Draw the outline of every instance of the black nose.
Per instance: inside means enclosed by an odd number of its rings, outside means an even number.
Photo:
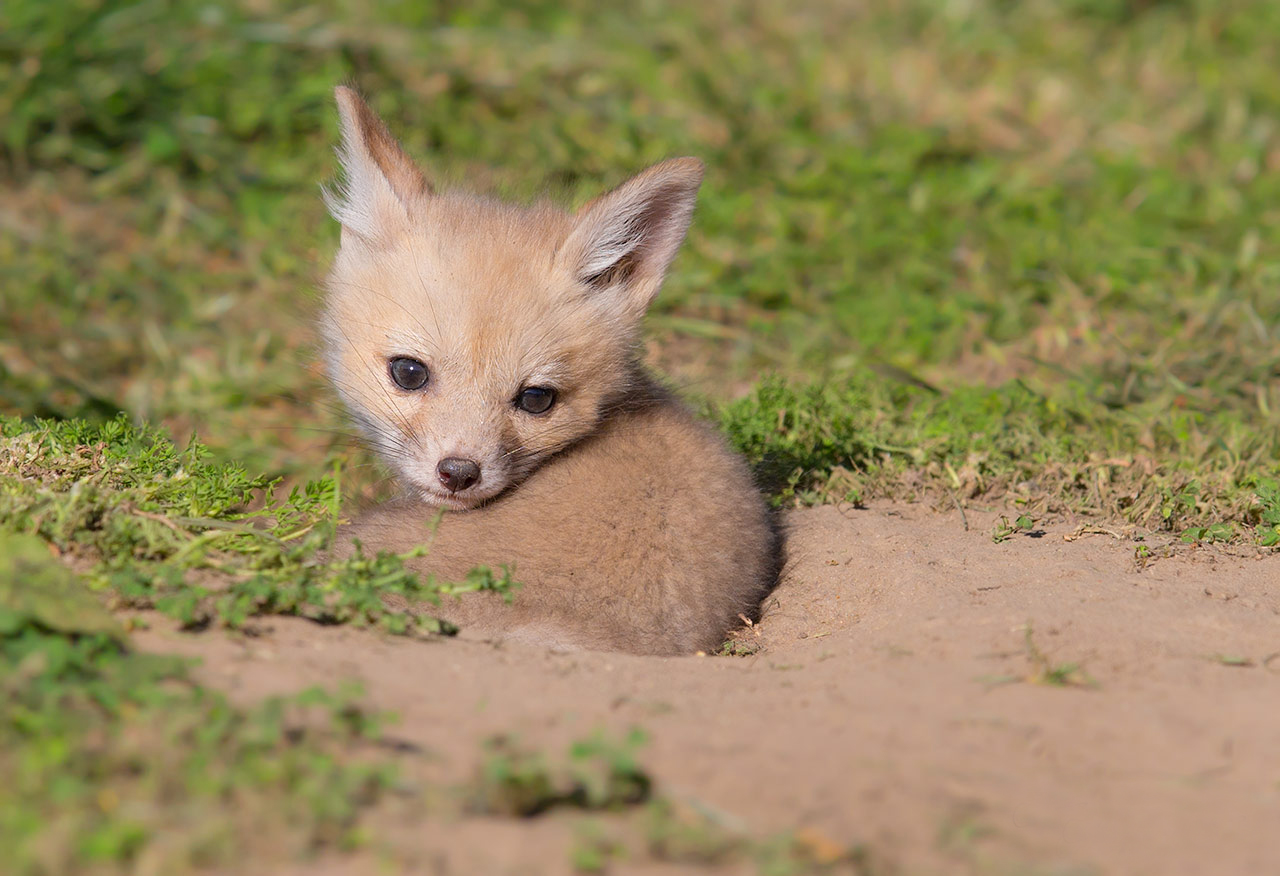
[[[466,489],[478,481],[480,477],[480,467],[474,460],[451,457],[441,460],[437,466],[438,477],[444,486],[451,492],[456,492]]]

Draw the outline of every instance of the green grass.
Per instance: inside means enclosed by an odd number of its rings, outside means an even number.
[[[1275,436],[1255,431],[1244,416],[1142,406],[1117,409],[1094,404],[1088,397],[1041,393],[1019,379],[994,388],[968,386],[943,393],[890,381],[864,371],[833,382],[796,386],[775,379],[762,381],[749,396],[718,408],[719,421],[736,446],[754,463],[779,502],[807,504],[884,497],[1008,500],[1025,516],[1071,511],[1101,519],[1120,518],[1147,530],[1188,533],[1199,541],[1243,537],[1261,544],[1276,544],[1277,484],[1273,462]],[[1234,521],[1239,528],[1226,535],[1226,521]]]
[[[1280,546],[1280,6],[1265,0],[913,0],[595,4],[229,0],[10,0],[0,7],[0,537],[44,545],[37,579],[82,608],[85,587],[114,609],[157,609],[189,628],[252,626],[256,617],[280,613],[428,636],[442,627],[428,616],[387,612],[378,593],[430,600],[464,589],[509,587],[504,575],[481,572],[457,586],[414,580],[395,556],[324,559],[342,503],[384,492],[383,475],[353,443],[313,355],[314,285],[337,241],[317,191],[334,174],[332,85],[348,79],[363,88],[435,179],[523,199],[545,194],[574,205],[663,156],[698,154],[709,167],[693,230],[649,321],[653,351],[759,469],[778,505],[891,498],[1007,506],[1010,520],[1071,513],[1201,542]],[[133,779],[140,810],[85,802],[95,779],[137,762],[139,745],[207,723],[232,728],[191,755],[235,767],[201,799],[298,800],[305,782],[338,775],[323,754],[346,730],[326,719],[301,741],[252,729],[268,719],[231,708],[191,682],[179,666],[129,653],[116,627],[59,629],[46,611],[6,584],[4,706],[19,702],[46,723],[4,723],[3,770],[43,788],[25,821],[0,806],[24,867],[42,873],[134,861],[160,826],[191,838],[179,856],[233,842],[235,820],[216,806],[208,835]],[[343,843],[351,813],[310,815],[283,805],[299,843]],[[262,777],[255,763],[294,757],[294,778]],[[177,792],[206,787],[176,763]],[[75,727],[94,714],[113,742]],[[39,759],[60,746],[77,765]]]
[[[156,609],[194,630],[215,623],[237,629],[261,615],[296,615],[320,622],[375,626],[391,633],[453,633],[455,628],[428,615],[393,612],[384,607],[383,596],[398,595],[413,603],[432,602],[480,589],[511,593],[510,572],[497,576],[481,566],[458,584],[420,579],[402,566],[407,555],[365,556],[358,548],[348,557],[337,560],[326,555],[341,515],[337,473],[295,487],[283,501],[272,497],[273,481],[246,473],[239,465],[211,460],[205,448],[194,441],[182,450],[164,437],[119,417],[96,426],[75,420],[26,422],[0,418],[0,530],[38,534],[53,550],[87,566],[84,577],[91,587],[104,592],[113,608]]]
[[[1010,436],[1058,464],[1076,464],[1083,453],[1143,455],[1146,443],[1186,468],[1248,467],[1228,488],[1233,508],[1251,508],[1250,480],[1274,479],[1280,460],[1280,234],[1280,138],[1273,70],[1280,18],[1267,2],[875,3],[858,12],[827,1],[788,6],[654,4],[630,11],[576,3],[378,4],[368,11],[344,4],[56,1],[8,3],[0,14],[0,174],[8,195],[0,227],[0,408],[19,415],[110,417],[117,411],[164,425],[182,439],[194,430],[219,457],[301,482],[321,475],[336,455],[357,460],[351,489],[369,489],[377,477],[354,452],[311,354],[312,287],[337,236],[318,203],[317,184],[333,174],[331,84],[355,80],[438,178],[524,198],[543,191],[574,204],[666,154],[697,153],[710,168],[693,232],[650,322],[660,355],[696,395],[774,370],[802,382],[816,379],[891,418],[899,389],[927,383],[941,391],[936,430],[964,438],[970,393],[1023,387],[1084,417],[1082,428]],[[1255,524],[1228,513],[1240,537],[1253,538]]]
[[[217,625],[240,630],[264,615],[297,615],[322,623],[364,624],[395,634],[450,634],[454,628],[426,614],[390,612],[382,597],[393,593],[420,604],[478,589],[509,591],[512,581],[479,568],[458,585],[417,579],[394,554],[327,559],[339,515],[336,474],[296,488],[283,501],[271,498],[273,483],[229,463],[213,461],[197,442],[183,448],[120,417],[96,425],[74,420],[29,422],[0,417],[0,779],[0,842],[20,875],[157,868],[172,872],[235,860],[253,845],[245,836],[269,836],[255,852],[267,856],[352,848],[363,840],[358,817],[396,787],[389,757],[361,762],[359,743],[376,739],[378,719],[363,712],[354,694],[313,691],[239,710],[189,679],[185,661],[130,652],[124,626],[105,609],[156,610],[191,630]]]
[[[330,694],[315,690],[241,709],[190,681],[186,660],[131,652],[122,628],[73,574],[49,555],[45,542],[33,536],[0,533],[0,762],[0,846],[5,847],[7,873],[30,874],[85,872],[136,872],[140,866],[170,873],[232,861],[250,845],[245,836],[271,836],[258,853],[275,857],[360,844],[357,816],[396,787],[390,765],[350,756],[378,739],[379,717],[362,711],[350,693]]]

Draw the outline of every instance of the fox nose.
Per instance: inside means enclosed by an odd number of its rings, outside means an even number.
[[[478,481],[480,477],[480,466],[473,460],[454,457],[441,459],[437,466],[437,474],[442,484],[451,492],[457,492],[466,489]]]

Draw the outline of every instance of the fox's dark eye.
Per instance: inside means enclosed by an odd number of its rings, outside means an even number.
[[[556,398],[555,390],[542,387],[527,387],[521,391],[516,400],[517,406],[522,410],[532,414],[541,414],[546,412],[554,405]]]
[[[428,381],[429,373],[426,365],[417,360],[405,357],[399,357],[390,360],[388,368],[391,378],[398,387],[410,391],[421,389]]]

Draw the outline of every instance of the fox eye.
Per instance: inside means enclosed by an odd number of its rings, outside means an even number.
[[[554,405],[556,398],[556,393],[553,389],[542,387],[527,387],[521,391],[516,400],[517,407],[526,412],[533,414],[541,414],[546,412]]]
[[[391,379],[399,387],[405,390],[410,391],[421,389],[428,381],[429,374],[426,364],[414,359],[405,357],[398,357],[390,360],[388,368]]]

